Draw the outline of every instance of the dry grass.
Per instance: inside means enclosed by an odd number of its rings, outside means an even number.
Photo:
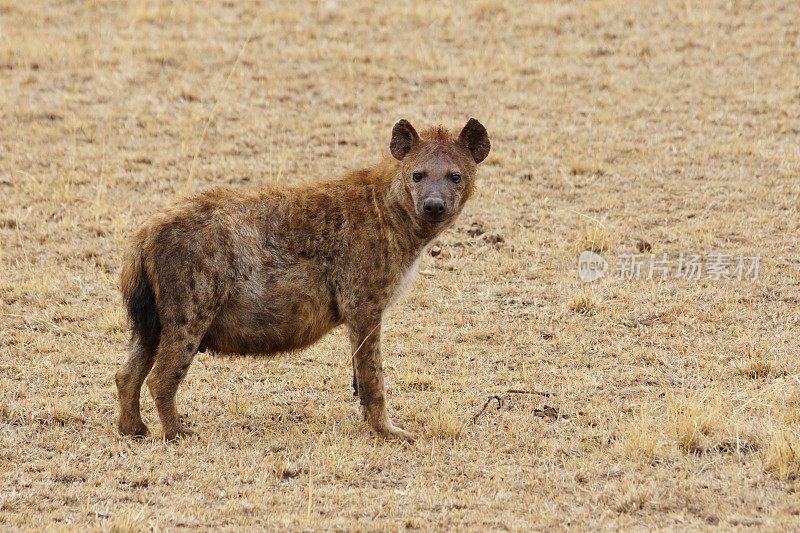
[[[695,398],[677,397],[670,397],[667,401],[666,432],[670,439],[682,450],[690,453],[703,451],[708,448],[705,441],[716,433],[720,432],[724,426],[726,421],[724,416],[721,412],[721,400],[704,397]]]
[[[594,313],[597,309],[598,304],[596,295],[594,291],[590,289],[586,289],[573,296],[569,302],[569,309],[574,312],[580,314],[587,314]]]
[[[0,433],[0,530],[138,530],[156,529],[389,530],[709,529],[798,529],[799,331],[800,296],[799,5],[794,1],[620,2],[482,0],[473,2],[201,2],[93,0],[85,3],[0,1]],[[115,394],[112,376],[126,350],[127,332],[116,286],[123,241],[148,215],[189,191],[220,185],[242,188],[297,182],[335,175],[386,154],[390,127],[399,118],[458,127],[474,114],[492,133],[493,151],[483,166],[478,195],[424,263],[416,288],[387,317],[384,355],[392,416],[421,437],[413,446],[383,441],[368,433],[351,392],[347,336],[337,331],[309,350],[268,360],[198,355],[178,402],[199,437],[174,444],[122,439],[114,431]],[[645,249],[670,254],[717,251],[763,258],[758,281],[619,280],[610,275],[586,288],[575,275],[580,250],[593,249],[608,259]],[[158,432],[152,401],[144,395],[145,420]]]
[[[598,221],[592,223],[582,224],[577,243],[577,253],[586,250],[601,254],[611,251],[614,247],[614,238],[610,230]]]
[[[643,458],[649,460],[655,459],[658,451],[660,434],[654,418],[650,415],[646,414],[642,405],[638,414],[630,417],[626,417],[620,425],[619,432],[619,437],[624,455],[630,458]]]
[[[785,480],[795,480],[800,478],[800,438],[795,432],[781,431],[774,435],[770,441],[766,452],[765,461],[765,470],[775,475],[778,479]]]

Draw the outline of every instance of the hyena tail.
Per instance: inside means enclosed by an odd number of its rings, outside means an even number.
[[[123,266],[121,280],[121,287],[123,298],[132,327],[132,338],[135,343],[137,339],[148,355],[154,355],[160,339],[161,329],[161,324],[152,287],[143,264],[140,250],[135,250],[126,256]]]

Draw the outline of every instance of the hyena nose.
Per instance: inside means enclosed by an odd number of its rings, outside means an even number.
[[[445,210],[445,204],[443,200],[439,198],[426,198],[423,203],[423,208],[426,213],[430,215],[437,216],[441,216]]]

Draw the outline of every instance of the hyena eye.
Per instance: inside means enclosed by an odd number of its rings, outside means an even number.
[[[415,172],[412,174],[412,178],[414,182],[419,182],[423,179],[423,175],[422,172]]]
[[[450,176],[450,180],[454,183],[458,183],[461,181],[462,177],[460,174],[456,173],[452,173]]]

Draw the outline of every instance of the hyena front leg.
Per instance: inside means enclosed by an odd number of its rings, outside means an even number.
[[[359,396],[358,385],[356,370],[355,358],[353,358],[352,365],[352,378],[353,396],[357,397]],[[353,349],[354,353],[358,347],[353,345]]]
[[[414,440],[414,435],[394,425],[388,415],[385,396],[386,396],[380,349],[380,318],[376,321],[365,321],[361,323],[350,325],[350,335],[353,354],[355,388],[358,394],[362,410],[365,418],[373,430],[387,437],[410,441]]]
[[[133,344],[129,357],[120,369],[115,373],[115,379],[118,391],[119,407],[118,429],[123,435],[127,435],[140,437],[147,436],[149,432],[147,427],[141,419],[140,408],[140,390],[153,365],[155,353],[143,346],[140,340],[136,339]]]

